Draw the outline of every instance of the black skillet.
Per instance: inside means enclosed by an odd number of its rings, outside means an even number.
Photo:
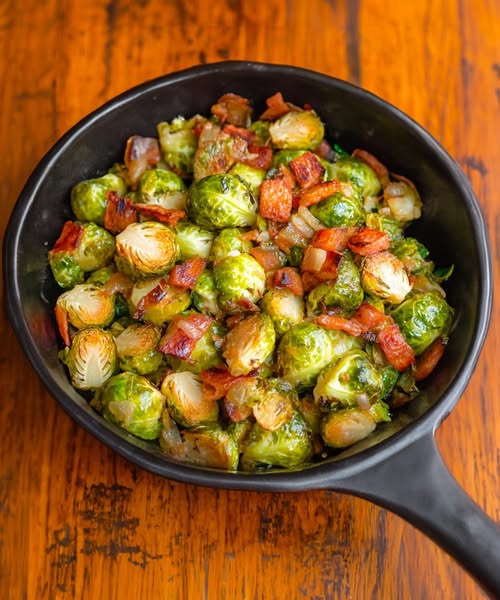
[[[78,123],[46,155],[31,175],[14,209],[4,239],[5,304],[20,343],[48,390],[74,419],[111,448],[142,467],[167,478],[200,485],[249,490],[288,491],[327,489],[351,493],[368,499],[402,516],[431,537],[476,577],[489,594],[500,597],[500,530],[461,489],[445,467],[435,445],[434,433],[460,397],[474,370],[488,328],[492,301],[492,266],[487,232],[478,203],[468,181],[455,162],[431,136],[407,116],[384,101],[359,88],[342,81],[299,68],[244,62],[227,62],[196,67],[148,82],[120,95]],[[455,264],[455,271],[447,286],[448,300],[456,309],[456,322],[445,355],[434,373],[422,386],[421,394],[388,425],[377,430],[369,439],[327,461],[297,472],[229,473],[177,464],[165,458],[155,446],[141,441],[106,423],[69,384],[65,372],[57,359],[58,339],[52,309],[58,292],[47,268],[46,251],[53,245],[65,220],[71,217],[68,199],[71,187],[78,181],[99,175],[122,156],[125,140],[132,134],[155,135],[155,124],[182,114],[207,113],[213,101],[228,90],[253,99],[257,115],[266,98],[280,90],[291,103],[312,105],[326,123],[327,139],[349,150],[359,147],[370,151],[395,172],[404,174],[416,183],[424,200],[424,216],[410,232],[428,246],[438,265]]]

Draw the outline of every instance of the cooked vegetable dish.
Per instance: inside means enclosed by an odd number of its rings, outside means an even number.
[[[410,223],[421,216],[422,202],[413,182],[392,172],[365,150],[356,149],[350,154],[328,143],[320,116],[307,104],[302,108],[285,101],[279,92],[267,100],[267,108],[255,121],[249,100],[228,92],[216,101],[209,116],[181,116],[157,126],[158,137],[132,136],[127,140],[122,163],[113,165],[105,175],[75,184],[70,200],[75,219],[66,223],[48,257],[55,281],[64,290],[56,301],[55,315],[64,346],[59,358],[67,367],[72,384],[107,421],[144,440],[155,440],[170,459],[226,470],[295,469],[333,454],[363,439],[417,394],[417,383],[430,375],[444,351],[454,315],[441,285],[454,268],[436,268],[423,244],[404,233]]]

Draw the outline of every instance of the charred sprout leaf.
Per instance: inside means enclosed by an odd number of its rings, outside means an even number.
[[[216,421],[218,416],[218,404],[212,400],[207,400],[203,395],[201,380],[197,374],[187,371],[168,374],[163,381],[161,385],[161,390],[166,398],[168,409],[172,417],[177,423],[183,427],[192,428],[210,422]]]
[[[237,177],[227,174],[219,174],[206,177],[194,183],[190,188],[188,202],[189,216],[195,223],[210,230],[219,228],[253,226],[256,221],[257,204],[248,187]]]
[[[172,368],[176,371],[190,371],[198,374],[203,371],[216,367],[223,367],[223,360],[220,352],[220,348],[225,331],[222,326],[214,322],[210,327],[196,343],[188,359],[184,360],[171,356],[169,362]]]
[[[187,198],[187,189],[184,183],[180,177],[171,171],[158,168],[145,171],[140,179],[139,186],[139,191],[141,202],[149,204],[156,204],[168,209],[185,210]]]
[[[248,254],[243,253],[236,256],[229,256],[214,265],[214,271],[215,284],[219,292],[219,305],[228,312],[237,312],[247,308],[248,303],[256,303],[264,294],[266,282],[266,276],[264,270],[254,257]]]
[[[409,281],[407,273],[402,262],[390,252],[381,252],[366,257],[363,266],[361,273],[361,283],[365,291],[369,294],[380,297],[392,304],[400,304],[410,292],[412,287]]]
[[[279,118],[269,126],[269,131],[273,145],[277,148],[295,150],[313,150],[319,145],[324,136],[324,127],[319,117],[312,111],[291,111]]]
[[[303,298],[286,288],[281,289],[271,288],[264,296],[261,302],[261,310],[266,314],[270,316],[274,326],[277,335],[280,336],[290,329],[304,320],[305,311]]]
[[[202,313],[207,313],[213,316],[218,316],[221,312],[218,302],[219,293],[215,283],[215,279],[212,271],[208,270],[204,270],[198,279],[192,293],[192,298],[193,304],[198,311]]]
[[[224,228],[217,236],[214,241],[212,248],[211,257],[215,262],[219,262],[229,256],[236,256],[242,253],[248,254],[252,247],[252,243],[243,237],[244,231],[237,228]]]
[[[130,372],[123,372],[110,378],[98,392],[96,404],[101,407],[102,415],[106,420],[123,428],[127,431],[143,439],[150,440],[158,438],[161,430],[161,416],[165,403],[164,395],[144,377]]]
[[[331,196],[311,206],[309,211],[328,228],[358,226],[364,224],[365,214],[362,203],[358,195],[353,193],[350,197],[341,192],[336,192]]]
[[[77,332],[73,339],[65,361],[68,367],[72,384],[75,388],[83,390],[93,390],[102,386],[117,370],[117,353],[113,336],[108,332],[98,327],[88,327]]]
[[[215,234],[192,223],[181,221],[175,226],[176,239],[179,249],[180,255],[180,259],[184,261],[192,258],[199,257],[208,259],[210,255]]]
[[[261,366],[272,353],[274,349],[275,341],[275,331],[271,320],[267,315],[261,314],[256,314],[245,318],[241,321],[227,334],[224,346],[223,356],[228,366],[230,372],[232,376],[246,375]]]
[[[369,412],[356,408],[348,408],[334,412],[330,412],[325,415],[321,423],[321,434],[324,442],[329,446],[335,448],[346,448],[365,438],[376,429],[376,424],[374,419]]]
[[[198,115],[188,120],[181,116],[173,119],[171,123],[162,122],[158,124],[158,132],[162,156],[168,167],[177,173],[180,177],[187,178],[192,174],[194,157],[198,142],[198,138],[193,130],[194,127],[204,122],[206,119]]]
[[[312,437],[306,423],[299,412],[295,411],[291,419],[275,431],[269,431],[263,428],[257,423],[253,425],[252,429],[247,436],[244,445],[244,450],[239,464],[243,470],[250,471],[272,467],[294,468],[307,462],[313,455]]]
[[[125,182],[121,178],[113,174],[109,173],[101,177],[81,182],[74,187],[71,192],[71,206],[74,213],[79,221],[92,221],[100,225],[103,224],[108,192],[113,191],[117,192],[119,196],[124,196],[127,190]]]
[[[141,325],[139,324],[133,324],[124,329],[115,339],[119,361],[120,369],[124,371],[130,371],[142,375],[147,375],[157,370],[162,362],[162,355],[158,350],[158,345],[160,338],[160,332],[159,328],[152,324]]]

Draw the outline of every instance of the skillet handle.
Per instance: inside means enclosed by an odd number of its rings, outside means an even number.
[[[367,499],[401,516],[431,538],[463,566],[493,598],[500,598],[500,526],[488,517],[458,484],[446,467],[437,449],[433,435],[431,432],[400,452],[345,480],[341,490],[336,484],[335,489],[348,492]]]

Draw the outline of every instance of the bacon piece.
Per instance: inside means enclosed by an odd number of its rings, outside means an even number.
[[[318,317],[316,320],[319,325],[331,330],[341,330],[354,336],[361,336],[368,331],[367,327],[355,319],[347,319],[339,316],[325,314]]]
[[[204,269],[206,264],[206,260],[198,257],[195,257],[187,260],[180,264],[174,266],[170,272],[169,277],[169,284],[175,286],[190,289],[194,289],[197,281]]]
[[[258,246],[254,247],[250,250],[250,254],[259,262],[266,272],[271,272],[275,271],[281,267],[282,263],[281,259],[276,249],[266,249]]]
[[[262,217],[276,221],[287,223],[290,217],[292,209],[292,190],[284,176],[278,177],[272,179],[264,180],[260,187],[259,209]]]
[[[321,248],[328,251],[343,252],[347,247],[348,242],[351,237],[359,231],[359,228],[355,227],[338,227],[334,228],[322,229],[316,232],[311,242],[314,247]]]
[[[319,202],[327,198],[337,192],[342,191],[342,183],[337,180],[322,182],[308,188],[302,189],[299,202],[301,206],[310,206]]]
[[[260,146],[252,144],[248,144],[248,155],[241,160],[242,163],[255,168],[268,170],[272,167],[273,155],[272,149],[268,146]]]
[[[351,237],[348,242],[348,246],[352,251],[361,256],[366,256],[375,254],[387,250],[390,246],[391,242],[388,234],[379,230],[363,227],[359,232]]]
[[[132,186],[135,186],[141,176],[148,168],[156,166],[160,159],[159,141],[155,138],[136,136],[128,138],[125,151],[124,160]]]
[[[49,253],[51,256],[59,252],[72,252],[78,248],[84,232],[84,227],[71,221],[66,221],[59,237],[52,248]]]
[[[274,95],[270,97],[266,100],[267,108],[261,115],[259,120],[274,120],[290,112],[290,108],[288,104],[284,101],[282,94],[279,92]]]
[[[302,279],[304,290],[306,293],[310,291],[323,281],[314,273],[308,272],[303,272],[302,275]]]
[[[368,331],[373,331],[381,328],[388,324],[392,323],[392,319],[372,305],[368,303],[362,303],[358,308],[352,317],[355,319],[365,326],[366,326]]]
[[[381,183],[383,188],[390,182],[389,176],[389,172],[387,168],[377,159],[373,155],[366,151],[361,149],[355,149],[352,154],[373,169]]]
[[[288,163],[300,187],[303,188],[309,187],[319,182],[325,171],[325,169],[316,155],[309,151],[308,151]]]
[[[229,124],[223,125],[222,132],[226,133],[232,137],[239,137],[245,140],[249,144],[255,141],[256,137],[254,132],[244,127],[239,127]]]
[[[160,205],[152,204],[135,203],[134,206],[139,213],[149,217],[151,217],[171,227],[176,225],[179,220],[185,217],[185,211],[174,209],[168,209]]]
[[[304,293],[304,288],[302,279],[296,268],[290,267],[285,267],[280,269],[274,274],[272,282],[273,286],[278,289],[287,288],[295,294],[302,297]]]
[[[176,318],[160,341],[159,346],[159,350],[165,354],[174,356],[183,360],[187,360],[191,355],[197,342],[202,338],[212,323],[212,319],[206,315],[196,314],[192,314],[185,317],[180,317]]]
[[[61,305],[56,304],[55,309],[55,313],[56,321],[58,325],[59,332],[66,346],[69,347],[71,343],[69,333],[69,325],[68,320],[67,311],[60,306]]]
[[[212,106],[211,110],[212,114],[218,118],[221,123],[228,123],[240,127],[246,127],[250,121],[252,110],[248,99],[233,93],[226,93],[218,99],[217,103]]]
[[[225,396],[230,388],[237,382],[243,380],[251,379],[251,376],[232,376],[226,369],[218,368],[213,368],[201,372],[200,376],[202,383],[203,396],[206,400],[213,401],[219,400]]]
[[[139,300],[137,306],[132,318],[136,320],[141,320],[144,316],[147,309],[157,304],[166,296],[167,292],[167,282],[163,279],[161,279],[157,286]]]
[[[335,154],[332,148],[326,139],[323,139],[317,148],[312,151],[321,158],[328,160],[334,160]]]
[[[240,312],[231,315],[227,317],[225,322],[227,329],[231,329],[239,323],[244,317],[244,313]]]
[[[120,272],[116,272],[111,275],[107,282],[103,284],[102,289],[106,291],[110,295],[117,293],[121,293],[124,297],[129,297],[133,286],[133,281],[126,275]]]
[[[377,336],[377,340],[386,358],[393,367],[399,371],[403,371],[415,363],[415,358],[413,350],[405,340],[397,324],[393,323],[390,325],[383,327]]]
[[[414,374],[415,381],[421,381],[430,375],[443,355],[445,348],[445,344],[442,338],[437,338],[418,358],[413,372]]]
[[[108,191],[106,196],[107,200],[104,217],[104,227],[113,234],[117,234],[123,231],[130,224],[137,222],[137,211],[133,202],[129,199],[120,197],[116,191]]]
[[[255,312],[259,312],[260,310],[258,306],[247,298],[240,298],[234,302],[234,305],[238,307],[243,309],[244,311]]]

